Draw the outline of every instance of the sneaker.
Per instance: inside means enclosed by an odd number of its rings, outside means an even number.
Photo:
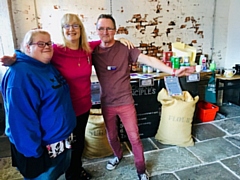
[[[149,180],[149,176],[147,172],[146,172],[142,174],[138,174],[138,176],[139,180]]]
[[[116,168],[119,163],[120,163],[121,159],[120,158],[120,161],[118,157],[114,157],[114,158],[109,160],[106,167],[108,170],[112,170]]]

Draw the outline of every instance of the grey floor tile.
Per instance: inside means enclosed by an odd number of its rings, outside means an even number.
[[[236,156],[238,157],[234,157],[220,161],[226,166],[237,175],[240,177],[240,167],[239,169],[240,165],[240,156]]]
[[[222,165],[218,163],[213,163],[215,164],[211,164],[195,167],[191,168],[180,171],[175,172],[178,177],[182,180],[238,180],[239,178],[235,176],[229,171],[222,166]]]
[[[153,150],[157,150],[157,148],[152,142],[150,139],[151,138],[144,138],[146,139],[142,139],[143,149],[144,147],[144,152],[150,151]]]
[[[208,163],[223,159],[240,154],[240,149],[236,147],[229,142],[223,138],[217,138],[202,142],[200,142],[196,143],[195,146],[189,147],[187,148],[203,162]]]
[[[141,139],[143,146],[144,152],[155,150],[157,150],[157,147],[153,144],[151,140],[148,139],[150,138],[143,138],[145,139]],[[130,148],[131,150],[132,148],[130,142],[126,142],[127,144]]]
[[[205,123],[201,124],[198,124],[193,126],[192,130],[192,134],[196,140],[201,141],[214,138],[218,137],[222,137],[226,135],[227,134],[215,126],[209,123]]]
[[[121,162],[117,167],[117,168],[111,171],[109,171],[105,168],[106,164],[106,162],[97,162],[90,164],[84,165],[84,168],[92,174],[93,178],[93,180],[104,180],[109,179],[114,180],[123,179],[132,180],[137,179],[137,174],[133,159],[133,156],[130,156],[126,158],[124,157]]]
[[[240,108],[240,106],[230,103],[225,103],[221,106],[219,106],[219,110],[218,114],[219,113],[225,117],[225,118],[229,118],[233,117],[240,116],[239,106]]]
[[[230,134],[234,135],[235,134],[239,134],[240,132],[240,117],[236,117],[236,118],[227,119],[219,121],[214,122],[214,124],[218,126]]]
[[[224,138],[228,140],[237,146],[240,147],[240,136],[238,135],[235,135],[226,137]]]
[[[152,137],[150,138],[151,140],[155,145],[156,147],[157,145],[158,149],[163,149],[171,147],[175,147],[175,145],[168,145],[160,143],[159,141],[154,138],[156,137]]]
[[[83,164],[88,164],[91,163],[89,164],[101,161],[104,161],[106,163],[109,159],[113,158],[113,154],[112,156],[108,156],[100,158],[95,158],[91,159],[83,157],[82,160]]]
[[[177,176],[173,176],[175,175],[171,173],[166,173],[162,174],[153,176],[151,176],[150,180],[179,180],[175,177]]]
[[[155,151],[150,153],[145,153],[145,157],[147,169],[149,173],[153,176],[161,174],[166,172],[170,172],[178,170],[183,168],[190,167],[192,166],[201,164],[201,163],[194,155],[184,148],[177,147],[173,147],[173,148],[164,149],[159,151]]]
[[[142,139],[146,164],[147,169],[151,176],[150,180],[226,180],[231,180],[240,179],[240,107],[230,103],[220,106],[220,110],[217,114],[214,121],[207,123],[197,123],[193,125],[192,133],[196,140],[195,146],[183,148],[172,145],[166,145],[162,144],[153,137]],[[138,180],[133,156],[129,142],[123,142],[122,146],[124,154],[124,158],[115,170],[109,171],[105,168],[107,161],[114,156],[108,156],[103,158],[87,159],[83,158],[83,165],[93,176],[93,180]],[[0,179],[22,180],[22,177],[16,169],[11,166],[11,157],[6,158],[0,158]],[[3,135],[0,138],[0,157],[5,157],[10,156],[10,150],[7,137],[1,139]],[[57,180],[65,180],[64,175]],[[2,122],[0,118],[0,127]]]

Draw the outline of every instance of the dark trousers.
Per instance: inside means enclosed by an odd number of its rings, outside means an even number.
[[[85,113],[76,117],[77,121],[77,124],[74,130],[73,131],[74,141],[72,144],[72,149],[71,162],[69,167],[66,173],[65,174],[66,179],[69,180],[75,180],[79,179],[82,167],[82,156],[84,148],[85,138],[85,131],[88,120],[89,115],[89,111]]]
[[[44,146],[44,151],[42,155],[38,158],[30,157],[26,157],[22,154],[18,152],[14,144],[11,143],[12,164],[13,166],[17,168],[24,177],[25,180],[54,180],[58,179],[61,175],[65,173],[66,169],[69,167],[71,156],[71,150],[67,149],[64,150],[61,154],[54,158],[50,158],[47,150]]]

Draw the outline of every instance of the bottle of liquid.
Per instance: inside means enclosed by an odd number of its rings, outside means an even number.
[[[171,57],[172,67],[174,69],[180,69],[180,57],[172,57],[174,56]]]
[[[153,72],[153,68],[150,66],[148,66],[147,71],[148,73],[152,73]]]
[[[148,66],[147,65],[143,65],[142,67],[142,71],[143,73],[147,73]]]
[[[132,63],[131,66],[131,72],[134,72],[132,73],[137,72],[137,63]]]
[[[203,72],[205,70],[207,70],[207,63],[205,55],[202,59],[201,66],[202,64],[202,68]]]
[[[216,64],[214,60],[212,60],[210,64],[210,65],[209,69],[213,71],[217,70],[216,69]]]
[[[199,59],[199,65],[202,65],[202,59],[206,58],[204,57],[206,56],[202,54]]]

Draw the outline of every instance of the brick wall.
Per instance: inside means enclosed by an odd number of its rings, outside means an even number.
[[[197,50],[197,52],[206,54],[217,62],[217,66],[223,67],[227,65],[230,67],[239,60],[237,58],[240,52],[236,51],[236,46],[230,42],[238,39],[236,35],[238,31],[234,26],[235,31],[229,31],[229,22],[232,22],[231,25],[236,24],[239,16],[236,10],[239,5],[239,0],[174,0],[170,1],[164,0],[110,0],[71,0],[71,4],[68,0],[37,0],[33,1],[25,0],[2,0],[0,6],[2,19],[6,18],[4,14],[7,9],[6,6],[1,6],[7,2],[12,4],[12,11],[16,36],[16,45],[19,47],[24,35],[29,29],[38,28],[43,28],[47,30],[51,33],[54,42],[61,42],[61,36],[59,28],[60,19],[64,13],[68,12],[77,13],[84,23],[90,41],[98,38],[95,29],[95,22],[99,14],[104,13],[112,13],[117,21],[118,33],[117,37],[125,37],[134,43],[137,48],[146,43],[150,48],[155,48],[161,52],[171,50],[170,43],[178,41],[193,45]],[[4,32],[11,32],[4,26],[0,26],[4,28]],[[226,56],[227,52],[231,57],[230,61]],[[238,53],[233,57],[233,52]],[[4,43],[4,46],[8,46],[8,43]],[[152,54],[145,51],[146,54]]]
[[[178,41],[195,46],[198,52],[211,55],[213,15],[214,0],[175,0],[171,1],[143,0],[133,0],[119,1],[101,0],[97,1],[93,0],[83,1],[85,0],[71,0],[70,4],[68,0],[55,1],[41,0],[32,1],[24,0],[20,1],[12,0],[14,20],[17,37],[17,44],[20,44],[25,32],[33,28],[39,27],[50,31],[54,42],[61,42],[61,36],[59,28],[60,17],[67,12],[77,13],[85,25],[89,39],[98,39],[95,29],[95,23],[99,14],[112,12],[117,22],[117,37],[123,37],[128,39],[134,43],[136,47],[142,48],[144,53],[156,57],[160,57],[162,52],[171,50],[170,43]],[[208,2],[209,6],[205,6]],[[143,45],[147,45],[144,49]]]

